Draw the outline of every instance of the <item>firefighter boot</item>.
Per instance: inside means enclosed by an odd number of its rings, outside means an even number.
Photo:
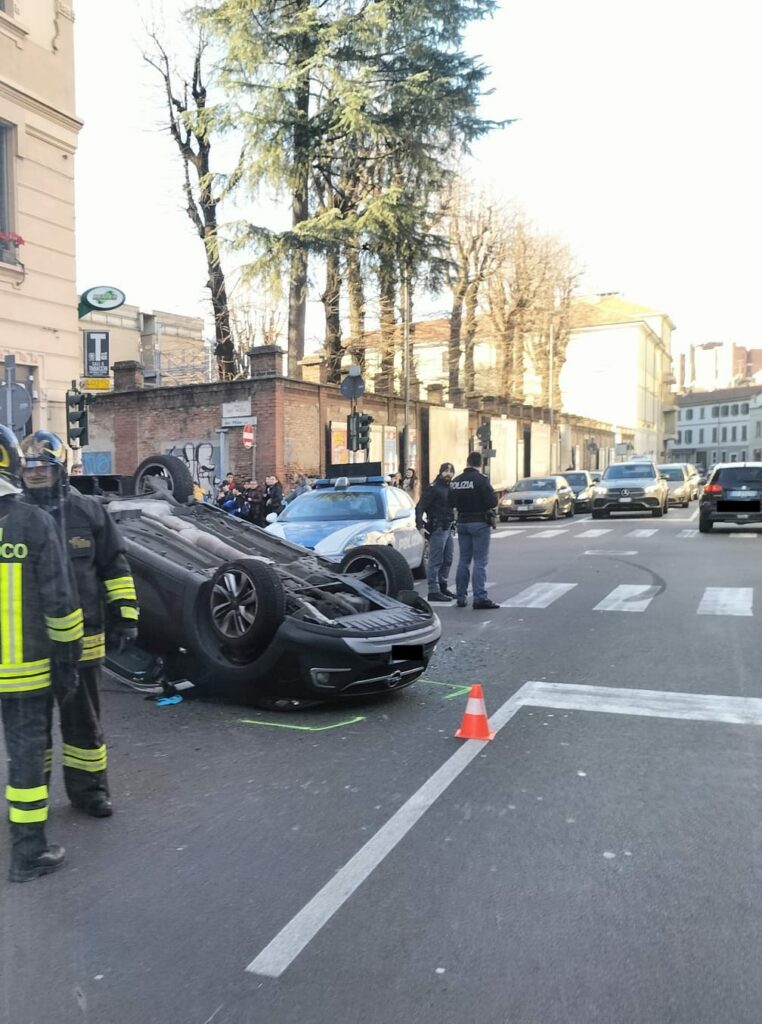
[[[9,876],[10,882],[26,882],[55,871],[63,866],[65,859],[65,850],[61,845],[51,844],[35,857],[27,860],[12,858]]]

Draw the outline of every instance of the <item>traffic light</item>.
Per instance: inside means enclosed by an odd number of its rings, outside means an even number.
[[[67,417],[67,441],[69,445],[83,447],[89,445],[87,395],[76,391],[68,391],[66,395]]]
[[[358,415],[358,449],[363,450],[369,450],[370,446],[370,427],[374,420],[372,416],[368,414],[362,413]]]
[[[347,416],[347,446],[348,450],[354,452],[358,450],[361,446],[359,442],[359,413],[353,412]]]

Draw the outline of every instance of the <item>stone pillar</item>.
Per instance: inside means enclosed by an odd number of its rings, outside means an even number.
[[[250,379],[258,378],[282,376],[282,365],[283,349],[276,345],[262,345],[251,348],[248,352],[250,367]]]
[[[299,363],[302,369],[302,380],[312,383],[319,384],[323,384],[327,383],[327,363],[324,356],[318,355],[305,357]]]
[[[458,387],[449,389],[449,400],[452,405],[456,407],[463,407],[465,403],[465,389]]]
[[[444,385],[440,384],[432,384],[427,386],[427,401],[433,405],[443,405],[444,397]]]
[[[126,361],[118,361],[113,364],[112,368],[114,375],[114,391],[117,392],[143,389],[144,385],[144,369],[141,363],[131,360]]]

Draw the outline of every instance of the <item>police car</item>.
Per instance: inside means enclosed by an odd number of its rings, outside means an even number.
[[[416,528],[414,504],[406,492],[386,484],[379,463],[359,467],[344,466],[339,469],[353,475],[336,475],[335,471],[327,478],[318,480],[312,490],[297,497],[278,515],[269,516],[268,531],[291,542],[312,550],[331,561],[340,562],[349,550],[370,545],[389,545],[401,553],[416,578],[426,578],[426,546],[421,532]]]

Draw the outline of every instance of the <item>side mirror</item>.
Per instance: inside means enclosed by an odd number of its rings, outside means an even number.
[[[278,519],[278,514],[274,512],[270,512],[266,517],[266,523],[275,523]]]

